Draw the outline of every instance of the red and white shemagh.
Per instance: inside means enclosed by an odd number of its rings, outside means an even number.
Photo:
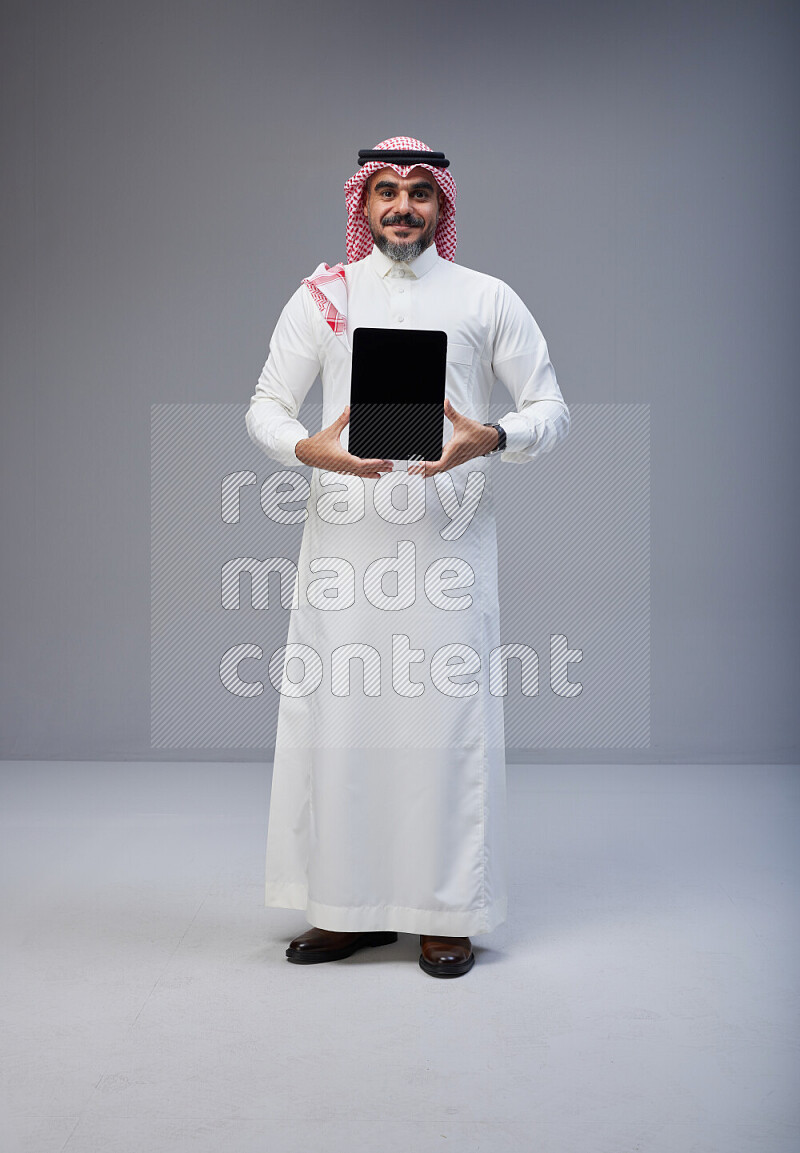
[[[301,282],[307,286],[315,303],[335,335],[343,335],[346,331],[347,293],[344,265],[340,263],[332,267],[323,262],[310,277]]]
[[[448,170],[416,161],[406,165],[390,161],[373,160],[364,164],[344,185],[347,212],[346,247],[348,264],[364,259],[372,250],[374,240],[367,220],[363,213],[363,192],[366,182],[373,173],[387,167],[394,169],[404,179],[414,167],[422,167],[431,172],[443,194],[444,202],[441,208],[434,240],[438,254],[444,258],[453,261],[456,247],[456,227],[455,220],[457,191],[454,179]],[[303,280],[325,320],[337,336],[346,332],[346,283],[343,262],[331,267],[322,263],[310,277]],[[414,138],[403,136],[386,139],[375,146],[375,150],[396,150],[433,151],[428,145]]]

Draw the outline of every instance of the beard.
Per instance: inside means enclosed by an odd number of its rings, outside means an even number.
[[[429,246],[434,237],[438,222],[438,215],[421,234],[414,239],[406,242],[392,242],[376,227],[369,221],[370,228],[375,244],[381,252],[394,262],[407,261],[412,260],[421,255]],[[382,223],[384,227],[394,224],[404,224],[414,227],[421,227],[425,224],[423,219],[413,214],[395,215],[388,216]]]

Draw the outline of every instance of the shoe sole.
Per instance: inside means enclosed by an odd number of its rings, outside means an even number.
[[[397,932],[374,932],[366,933],[358,940],[348,945],[335,949],[309,951],[287,948],[286,953],[287,961],[298,964],[316,964],[345,958],[362,948],[379,946],[396,942],[398,938]]]
[[[419,955],[419,965],[427,974],[439,978],[448,978],[461,976],[469,971],[475,963],[475,956],[472,952],[467,959],[461,962],[457,962],[437,964],[427,961],[423,955]]]

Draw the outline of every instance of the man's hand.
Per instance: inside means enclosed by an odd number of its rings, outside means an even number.
[[[496,429],[489,427],[460,413],[454,408],[449,399],[444,400],[444,413],[453,425],[453,435],[444,447],[440,460],[435,462],[424,461],[424,473],[426,477],[448,470],[472,458],[481,457],[497,447],[499,437]]]
[[[362,477],[379,479],[382,473],[392,471],[393,466],[391,461],[377,458],[365,459],[352,455],[341,446],[339,438],[342,431],[349,422],[350,406],[347,405],[340,416],[327,428],[322,430],[312,437],[300,439],[295,446],[295,454],[302,463],[327,471],[357,475]]]

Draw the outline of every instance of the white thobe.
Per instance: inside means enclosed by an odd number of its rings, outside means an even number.
[[[398,469],[376,481],[313,469],[285,652],[275,654],[270,670],[281,692],[267,836],[266,905],[304,910],[310,924],[336,931],[388,930],[453,936],[488,933],[507,916],[506,796],[495,524],[490,477],[497,457],[479,457],[426,480]],[[346,266],[347,333],[335,336],[304,285],[299,287],[281,313],[247,416],[248,434],[274,461],[296,467],[295,444],[310,434],[297,415],[318,373],[323,391],[322,427],[329,427],[349,402],[352,334],[357,327],[442,330],[448,335],[446,394],[457,411],[485,423],[495,379],[507,386],[516,407],[498,421],[508,434],[501,462],[529,463],[568,434],[569,417],[541,330],[519,297],[504,282],[440,258],[433,245],[410,263],[394,263],[375,248],[366,259]],[[445,442],[453,425],[443,417]]]

